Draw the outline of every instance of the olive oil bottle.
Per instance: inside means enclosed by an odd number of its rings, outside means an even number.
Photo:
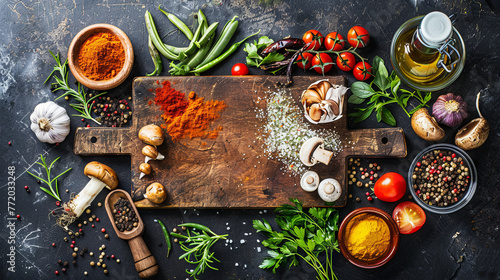
[[[391,47],[391,61],[395,70],[400,78],[409,85],[415,88],[425,90],[436,90],[445,87],[455,80],[463,69],[463,62],[465,58],[465,50],[462,39],[453,27],[450,18],[443,13],[439,12],[431,12],[425,16],[415,18],[405,23],[395,34]]]

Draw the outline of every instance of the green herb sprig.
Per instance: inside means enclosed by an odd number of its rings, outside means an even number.
[[[45,159],[42,154],[40,155],[41,163],[37,161],[36,163],[44,167],[45,171],[47,175],[47,179],[46,180],[28,171],[27,172],[27,173],[41,181],[45,183],[49,186],[49,189],[42,187],[39,188],[43,190],[43,191],[50,195],[59,201],[61,201],[60,195],[59,195],[57,179],[64,174],[71,170],[73,168],[70,168],[66,170],[60,174],[55,177],[51,179],[51,172],[55,162],[61,157],[56,158],[48,167]],[[53,186],[52,184],[55,180],[55,185]]]
[[[53,69],[53,70],[45,81],[44,84],[53,76],[57,83],[51,83],[51,88],[53,92],[60,90],[64,90],[63,94],[56,98],[56,100],[66,96],[71,96],[76,99],[80,103],[74,104],[70,104],[71,107],[80,113],[72,116],[76,116],[91,120],[95,122],[100,125],[101,123],[95,119],[91,115],[91,102],[95,99],[107,93],[105,92],[99,93],[89,98],[82,85],[77,81],[77,91],[69,86],[68,78],[69,74],[68,67],[68,59],[62,65],[60,60],[59,53],[55,55],[50,51],[49,51],[52,56],[56,60],[56,64]],[[59,76],[55,75],[59,72]]]
[[[224,239],[229,235],[219,235],[215,233],[207,227],[203,225],[192,223],[184,223],[177,226],[187,228],[187,236],[173,232],[169,235],[175,238],[180,238],[185,240],[179,242],[180,246],[186,253],[180,256],[179,259],[183,259],[188,263],[197,265],[193,271],[187,270],[186,271],[189,275],[197,280],[197,276],[203,273],[207,267],[214,270],[219,270],[210,264],[215,261],[220,262],[217,258],[214,257],[214,252],[210,251],[211,247],[219,240]],[[189,230],[189,228],[197,230]]]
[[[281,264],[298,265],[300,258],[314,268],[317,274],[317,278],[324,280],[337,279],[333,269],[333,251],[339,252],[338,243],[335,235],[338,230],[338,223],[339,215],[336,209],[330,208],[310,208],[306,213],[303,209],[302,204],[299,200],[291,198],[290,200],[294,205],[285,204],[279,207],[274,211],[277,213],[276,222],[282,231],[274,231],[269,223],[265,220],[254,220],[253,225],[254,229],[265,234],[269,239],[262,241],[262,245],[270,249],[268,251],[269,257],[265,258],[263,262],[259,267],[263,269],[267,269],[272,268],[274,273]],[[319,257],[323,252],[327,258],[325,262],[320,261]]]
[[[392,126],[396,126],[396,120],[390,110],[384,106],[394,103],[399,104],[409,118],[410,116],[419,109],[425,107],[432,97],[432,92],[423,93],[418,90],[412,92],[400,88],[401,81],[394,71],[389,75],[382,58],[376,56],[373,61],[373,65],[372,69],[374,78],[370,84],[360,81],[354,82],[351,86],[351,90],[352,94],[347,101],[352,104],[360,104],[368,100],[367,107],[361,108],[356,108],[357,112],[347,114],[351,117],[355,117],[354,123],[360,122],[366,119],[375,111],[378,122],[382,121]],[[407,110],[408,102],[412,97],[421,103],[410,111]]]
[[[285,56],[282,54],[275,52],[270,53],[263,57],[258,53],[268,46],[275,42],[266,36],[261,36],[258,41],[254,41],[254,43],[245,43],[244,51],[248,53],[246,59],[247,65],[252,66],[259,67],[263,65],[284,60]]]

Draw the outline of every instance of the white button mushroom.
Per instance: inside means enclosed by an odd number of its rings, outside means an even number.
[[[312,171],[309,171],[305,173],[304,174],[301,178],[300,184],[303,190],[307,192],[313,192],[317,190],[319,183],[319,176],[316,172]]]
[[[339,199],[342,192],[341,186],[340,185],[338,181],[332,178],[327,178],[329,179],[325,179],[319,184],[318,191],[319,196],[326,202],[333,202]]]
[[[162,144],[164,140],[164,137],[162,129],[158,126],[153,124],[149,125],[147,125],[141,128],[138,134],[139,139],[141,139],[144,143],[155,146],[158,146]]]
[[[146,192],[144,195],[145,199],[146,198],[150,201],[156,204],[160,204],[166,200],[167,196],[164,186],[156,182],[151,184],[147,187]]]
[[[323,163],[326,165],[328,165],[333,155],[333,152],[324,149],[324,140],[318,137],[314,137],[304,142],[300,150],[300,160],[307,166],[312,166],[319,162]]]
[[[151,165],[148,163],[142,163],[139,168],[139,169],[141,172],[139,179],[141,179],[145,176],[150,174],[151,172]]]

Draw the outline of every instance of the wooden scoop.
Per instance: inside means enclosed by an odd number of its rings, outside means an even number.
[[[159,271],[159,266],[155,258],[148,248],[142,237],[144,230],[144,224],[129,194],[123,190],[117,189],[108,194],[105,200],[105,207],[110,220],[117,235],[120,238],[128,241],[135,263],[135,267],[141,278],[148,278],[156,275]],[[128,200],[138,219],[138,226],[129,231],[120,232],[115,223],[113,215],[114,205],[121,198]]]

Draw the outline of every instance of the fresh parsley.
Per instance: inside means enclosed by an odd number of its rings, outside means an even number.
[[[251,66],[260,67],[261,65],[272,64],[270,63],[281,61],[285,59],[285,55],[276,52],[270,53],[267,56],[263,57],[260,55],[260,51],[261,51],[268,46],[275,42],[266,36],[261,36],[258,41],[254,41],[254,43],[245,43],[244,51],[248,53],[246,60],[247,65]]]
[[[382,58],[376,56],[373,60],[373,65],[372,69],[374,78],[370,84],[360,81],[354,82],[351,86],[351,90],[352,94],[347,101],[352,104],[361,104],[367,100],[367,107],[360,108],[356,108],[357,112],[351,113],[348,116],[355,118],[354,123],[360,122],[366,119],[375,111],[378,122],[382,121],[392,126],[396,126],[396,119],[389,109],[385,106],[389,104],[396,103],[400,106],[409,117],[419,109],[429,105],[426,104],[432,97],[432,92],[423,93],[418,90],[412,92],[400,88],[401,81],[394,71],[389,75]],[[407,108],[408,103],[411,98],[418,100],[420,104],[408,112]]]
[[[302,204],[299,200],[291,198],[290,201],[295,205],[284,204],[276,209],[276,222],[282,231],[274,231],[269,223],[265,219],[261,220],[253,220],[253,228],[266,235],[268,239],[262,241],[262,245],[269,248],[268,255],[259,267],[263,269],[272,269],[274,273],[278,267],[283,264],[298,266],[300,258],[314,268],[317,274],[318,279],[326,280],[337,279],[333,269],[333,251],[339,252],[338,243],[336,236],[338,229],[338,224],[339,216],[338,211],[332,208],[310,208],[307,212],[303,209]],[[326,261],[322,262],[319,257],[323,252],[326,257]]]

